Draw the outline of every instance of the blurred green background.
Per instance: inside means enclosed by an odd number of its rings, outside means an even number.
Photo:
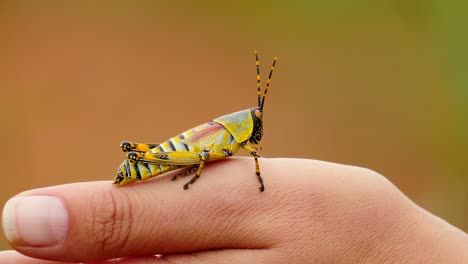
[[[231,2],[205,1],[168,3],[153,1],[0,1],[0,132],[2,149],[0,153],[1,179],[0,203],[4,204],[11,196],[28,189],[79,181],[112,180],[118,165],[125,156],[119,149],[119,141],[159,142],[187,129],[221,115],[256,105],[256,91],[254,49],[259,50],[264,79],[275,55],[279,60],[265,106],[263,155],[269,157],[298,157],[324,160],[367,167],[382,173],[415,202],[464,230],[468,231],[468,35],[467,2],[451,0],[386,0],[361,1],[249,1]],[[2,235],[0,249],[10,248]]]

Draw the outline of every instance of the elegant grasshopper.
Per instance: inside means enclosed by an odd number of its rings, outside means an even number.
[[[261,96],[260,69],[257,50],[255,52],[257,76],[257,91],[258,103],[257,107],[252,108],[225,115],[186,131],[159,144],[134,143],[125,141],[121,143],[122,151],[127,152],[127,158],[119,167],[114,184],[122,185],[156,176],[179,168],[188,167],[188,171],[175,175],[171,180],[175,180],[178,176],[185,176],[195,172],[194,176],[182,188],[187,189],[199,178],[206,162],[223,159],[233,155],[242,147],[254,157],[256,175],[260,185],[259,189],[263,192],[265,188],[260,172],[258,160],[259,155],[257,151],[263,134],[263,108],[277,58],[275,56],[262,97]]]

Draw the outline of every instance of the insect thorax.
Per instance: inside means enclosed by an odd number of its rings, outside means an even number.
[[[250,110],[249,108],[253,123],[253,127],[249,141],[254,144],[258,144],[261,140],[263,135],[263,126],[262,115],[259,108],[257,106],[256,108],[251,108]]]

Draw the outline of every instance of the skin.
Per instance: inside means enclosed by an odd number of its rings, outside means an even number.
[[[135,184],[119,187],[106,182],[76,183],[27,191],[19,195],[40,195],[55,196],[62,200],[69,215],[69,233],[63,241],[51,246],[27,246],[18,241],[12,243],[14,250],[0,252],[0,263],[46,264],[69,262],[116,263],[336,263],[468,263],[468,235],[414,204],[382,175],[367,169],[312,160],[290,159],[260,159],[260,164],[265,182],[266,192],[259,192],[252,158],[231,158],[222,161],[210,163],[205,167],[202,177],[188,190],[181,189],[185,179],[170,181],[171,174]],[[36,258],[53,260],[43,261]]]

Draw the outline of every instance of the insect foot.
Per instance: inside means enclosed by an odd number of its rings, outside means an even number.
[[[190,181],[185,184],[184,184],[183,188],[186,190],[188,189],[190,184],[192,184],[200,177],[199,175],[195,175]]]
[[[265,189],[264,184],[263,186],[263,182],[262,181],[261,186],[259,189],[262,193]]]

